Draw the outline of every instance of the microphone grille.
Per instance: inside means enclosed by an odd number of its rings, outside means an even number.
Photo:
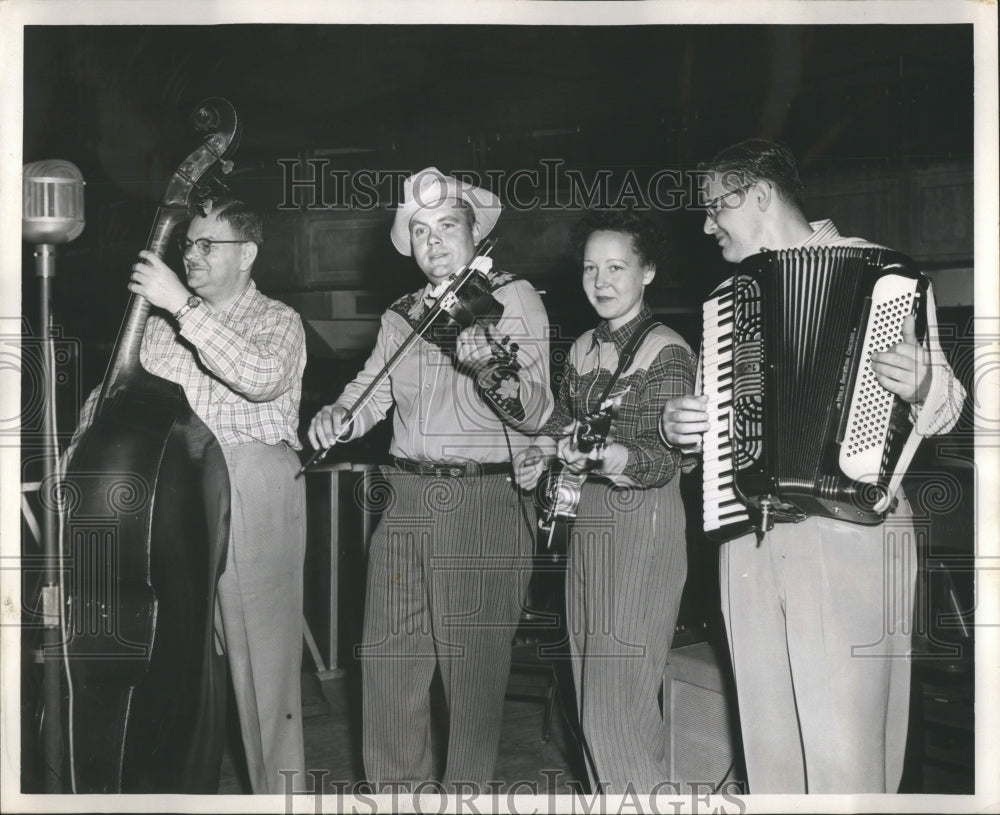
[[[23,170],[22,221],[24,239],[33,243],[61,243],[71,241],[80,235],[84,227],[84,181],[80,171],[73,163],[63,160],[45,160],[26,164]]]

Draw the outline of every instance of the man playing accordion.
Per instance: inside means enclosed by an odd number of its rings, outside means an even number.
[[[908,718],[910,681],[909,647],[917,564],[915,536],[906,497],[898,490],[895,504],[883,523],[866,525],[813,514],[798,523],[780,523],[762,534],[745,534],[722,544],[720,555],[721,596],[737,690],[750,793],[829,793],[896,792],[901,779]],[[724,259],[734,264],[760,252],[835,246],[875,247],[863,239],[842,237],[830,220],[808,222],[799,199],[800,182],[794,158],[784,145],[751,139],[723,150],[708,165],[706,232],[716,238]],[[919,343],[913,316],[902,319],[902,341],[872,356],[871,370],[880,385],[907,402],[916,436],[946,433],[957,421],[966,394],[945,360],[933,327],[925,344]],[[703,395],[673,398],[666,403],[659,428],[666,442],[689,453],[701,452],[702,436],[710,428],[708,398]],[[925,292],[929,324],[933,325],[934,301],[930,288]]]

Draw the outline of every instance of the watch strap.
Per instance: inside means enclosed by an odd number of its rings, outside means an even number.
[[[203,303],[200,297],[195,296],[191,296],[181,308],[173,314],[174,320],[179,320],[190,311]]]

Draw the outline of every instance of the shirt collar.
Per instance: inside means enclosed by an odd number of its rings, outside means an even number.
[[[796,247],[818,245],[824,245],[841,237],[837,228],[831,220],[828,219],[819,220],[809,223],[813,230],[810,235],[796,245]]]
[[[228,319],[239,319],[249,316],[252,312],[253,308],[253,304],[257,296],[257,288],[252,277],[247,287],[237,298],[227,310],[220,314]]]
[[[611,330],[608,320],[602,320],[594,331],[593,342],[601,341],[614,343],[616,348],[620,353],[640,323],[653,316],[653,312],[647,304],[643,302],[640,312],[630,321],[616,330]]]

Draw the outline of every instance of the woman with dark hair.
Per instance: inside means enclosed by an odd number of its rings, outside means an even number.
[[[545,468],[554,463],[582,482],[569,540],[567,584],[567,622],[573,670],[591,785],[608,793],[649,792],[668,777],[662,720],[658,699],[686,575],[685,519],[679,486],[681,455],[661,442],[658,421],[668,398],[693,393],[695,360],[688,345],[675,331],[654,321],[643,294],[654,277],[664,243],[658,229],[645,217],[631,210],[590,211],[574,232],[582,264],[582,286],[601,322],[572,345],[554,412],[532,445],[513,461],[519,486],[534,490]],[[602,405],[604,417],[613,414],[613,436],[580,444],[580,422],[598,427]]]

